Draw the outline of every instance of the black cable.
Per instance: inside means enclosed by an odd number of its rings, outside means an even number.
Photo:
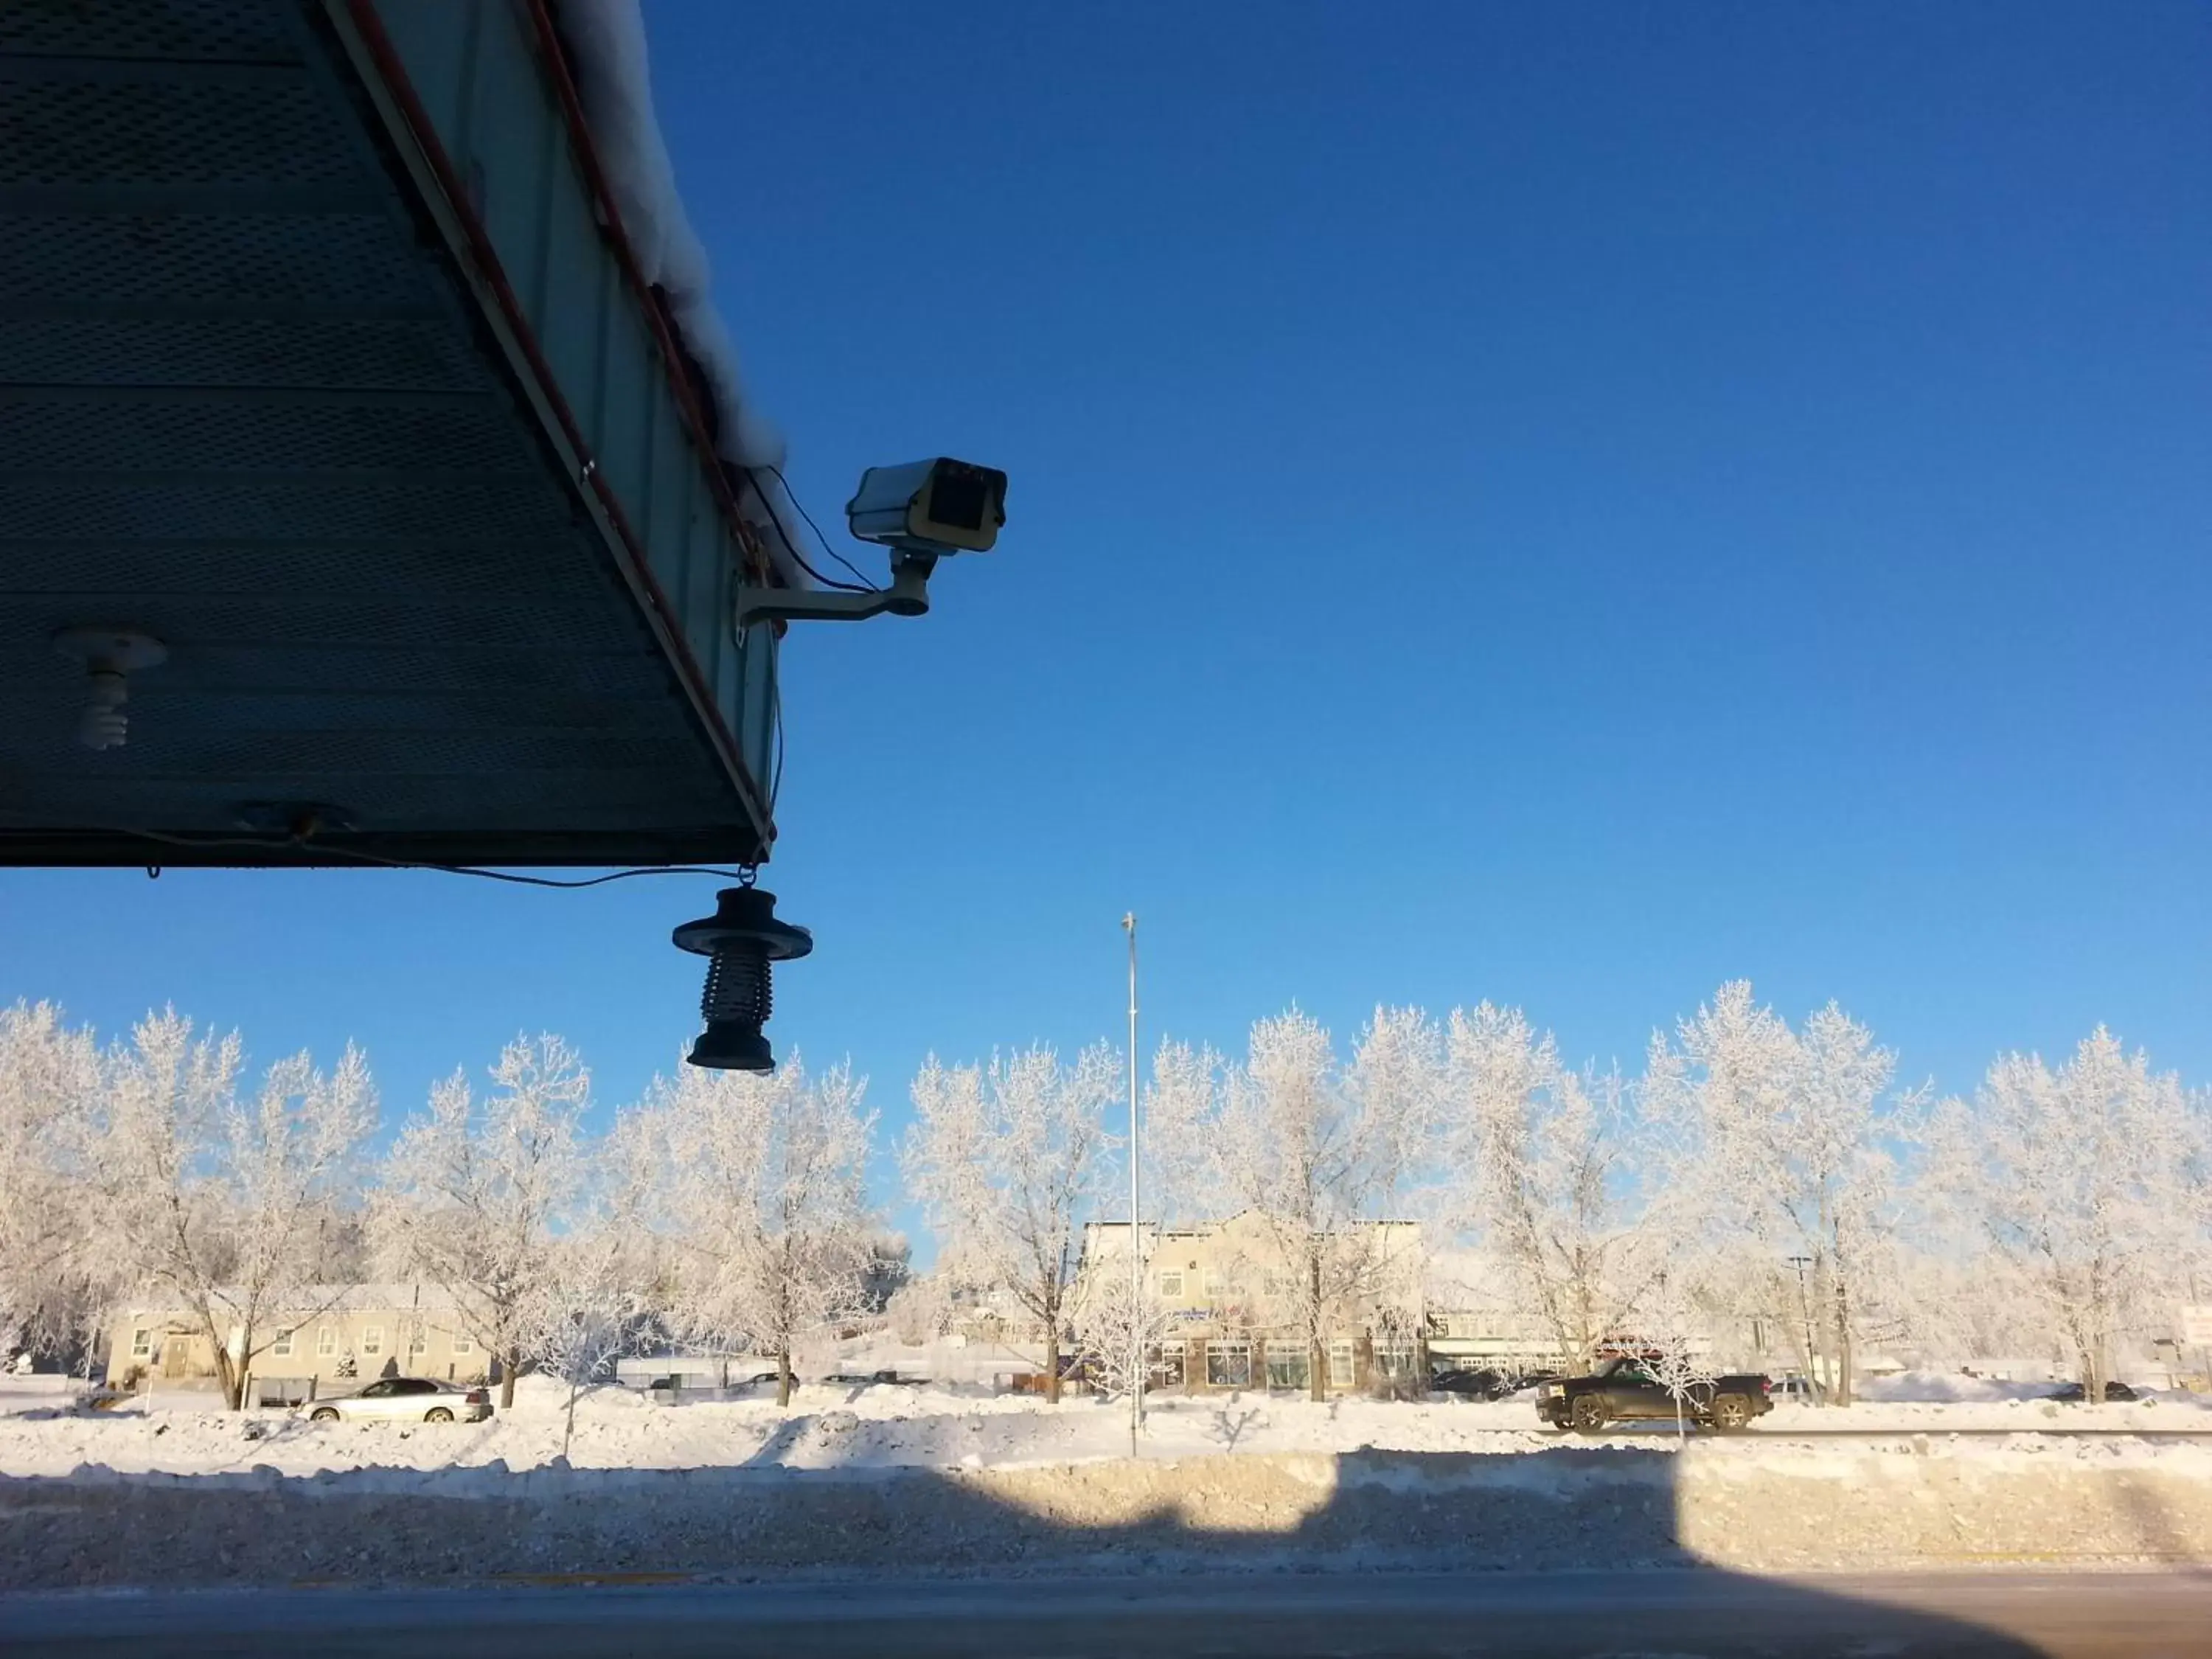
[[[271,837],[221,836],[190,837],[144,830],[102,825],[76,824],[62,827],[61,833],[80,834],[88,833],[120,836],[183,848],[248,848],[264,851],[272,847],[294,844],[289,837],[282,842]],[[28,814],[6,813],[5,817],[35,829],[45,828]]]
[[[472,877],[518,884],[562,890],[580,890],[635,877],[669,875],[710,876],[736,881],[746,879],[741,872],[706,866],[665,866],[626,868],[589,878],[569,880],[538,877],[483,867],[388,859],[354,849],[325,845],[311,848],[307,842],[291,843],[302,848],[359,860],[380,866],[402,870],[421,870]]]
[[[786,745],[783,714],[781,700],[780,675],[772,664],[769,676],[773,768],[768,787],[767,816],[772,826],[781,788]],[[737,626],[732,609],[726,633],[731,647],[742,653],[746,648],[743,630]]]
[[[184,849],[245,848],[264,852],[279,848],[351,860],[384,868],[429,871],[552,889],[580,890],[636,877],[665,875],[698,875],[740,881],[745,878],[740,871],[704,866],[636,866],[582,879],[551,878],[475,866],[392,859],[356,849],[309,841],[304,837],[186,836],[146,830],[100,825],[73,825],[70,832],[121,836]],[[26,815],[6,814],[21,822]]]
[[[786,743],[783,713],[781,701],[780,674],[771,672],[769,676],[774,751],[772,771],[769,791],[768,815],[772,825],[775,820],[784,766]]]
[[[775,477],[794,507],[814,534],[824,551],[841,564],[860,581],[866,583],[869,579],[831,544],[829,538],[809,513],[778,466],[772,464],[764,464],[756,471],[765,471]],[[879,592],[881,588],[871,584],[866,591]],[[789,538],[785,536],[786,544],[789,546]]]
[[[872,586],[859,586],[825,576],[811,564],[792,540],[766,491],[760,489],[757,477],[753,480],[756,491],[761,495],[763,504],[779,538],[799,568],[823,586],[848,592],[866,593],[881,591]]]
[[[858,580],[866,583],[869,580],[853,562],[836,550],[805,507],[778,466],[771,464],[767,468],[783,487],[786,494],[827,553],[841,564]]]

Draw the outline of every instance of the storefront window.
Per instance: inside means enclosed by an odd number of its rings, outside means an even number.
[[[1211,1388],[1249,1389],[1251,1380],[1251,1355],[1249,1344],[1243,1341],[1210,1341],[1206,1350],[1206,1382]]]

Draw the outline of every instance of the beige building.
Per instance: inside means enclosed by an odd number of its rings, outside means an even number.
[[[349,1390],[380,1376],[399,1375],[465,1382],[487,1381],[490,1363],[441,1288],[429,1283],[309,1287],[287,1299],[293,1304],[284,1314],[258,1322],[249,1372],[249,1403],[285,1403]],[[106,1378],[116,1388],[213,1390],[217,1385],[215,1352],[198,1318],[175,1301],[150,1300],[114,1316],[110,1326]],[[234,1329],[228,1336],[234,1356],[240,1350],[241,1334]]]
[[[1139,1230],[1146,1293],[1157,1301],[1166,1325],[1153,1372],[1154,1385],[1192,1391],[1257,1389],[1308,1391],[1311,1363],[1295,1274],[1300,1271],[1262,1217],[1249,1212],[1221,1221]],[[1420,1285],[1421,1230],[1417,1222],[1384,1221],[1357,1224],[1334,1242],[1324,1316],[1324,1387],[1333,1392],[1366,1392],[1419,1379],[1425,1374]],[[1077,1294],[1091,1281],[1128,1273],[1128,1223],[1093,1222],[1086,1227]]]

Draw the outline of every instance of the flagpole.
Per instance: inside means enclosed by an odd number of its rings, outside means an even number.
[[[1131,1455],[1135,1456],[1144,1421],[1144,1394],[1147,1371],[1143,1310],[1140,1188],[1141,1161],[1138,1068],[1137,922],[1133,911],[1123,917],[1128,951],[1128,1042],[1127,1063],[1128,1081],[1130,1209],[1130,1341]]]

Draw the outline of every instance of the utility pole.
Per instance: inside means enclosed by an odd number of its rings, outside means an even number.
[[[1805,1346],[1804,1351],[1809,1381],[1820,1382],[1820,1367],[1814,1339],[1813,1318],[1806,1278],[1806,1270],[1812,1261],[1812,1257],[1800,1255],[1785,1258],[1788,1263],[1796,1268],[1800,1289],[1801,1313]]]
[[[1127,937],[1128,966],[1128,1042],[1127,1063],[1128,1081],[1130,1208],[1130,1342],[1131,1455],[1135,1457],[1144,1420],[1144,1394],[1147,1371],[1143,1316],[1143,1268],[1140,1228],[1140,1128],[1139,1108],[1137,959],[1136,921],[1133,911],[1126,914],[1121,921]]]

